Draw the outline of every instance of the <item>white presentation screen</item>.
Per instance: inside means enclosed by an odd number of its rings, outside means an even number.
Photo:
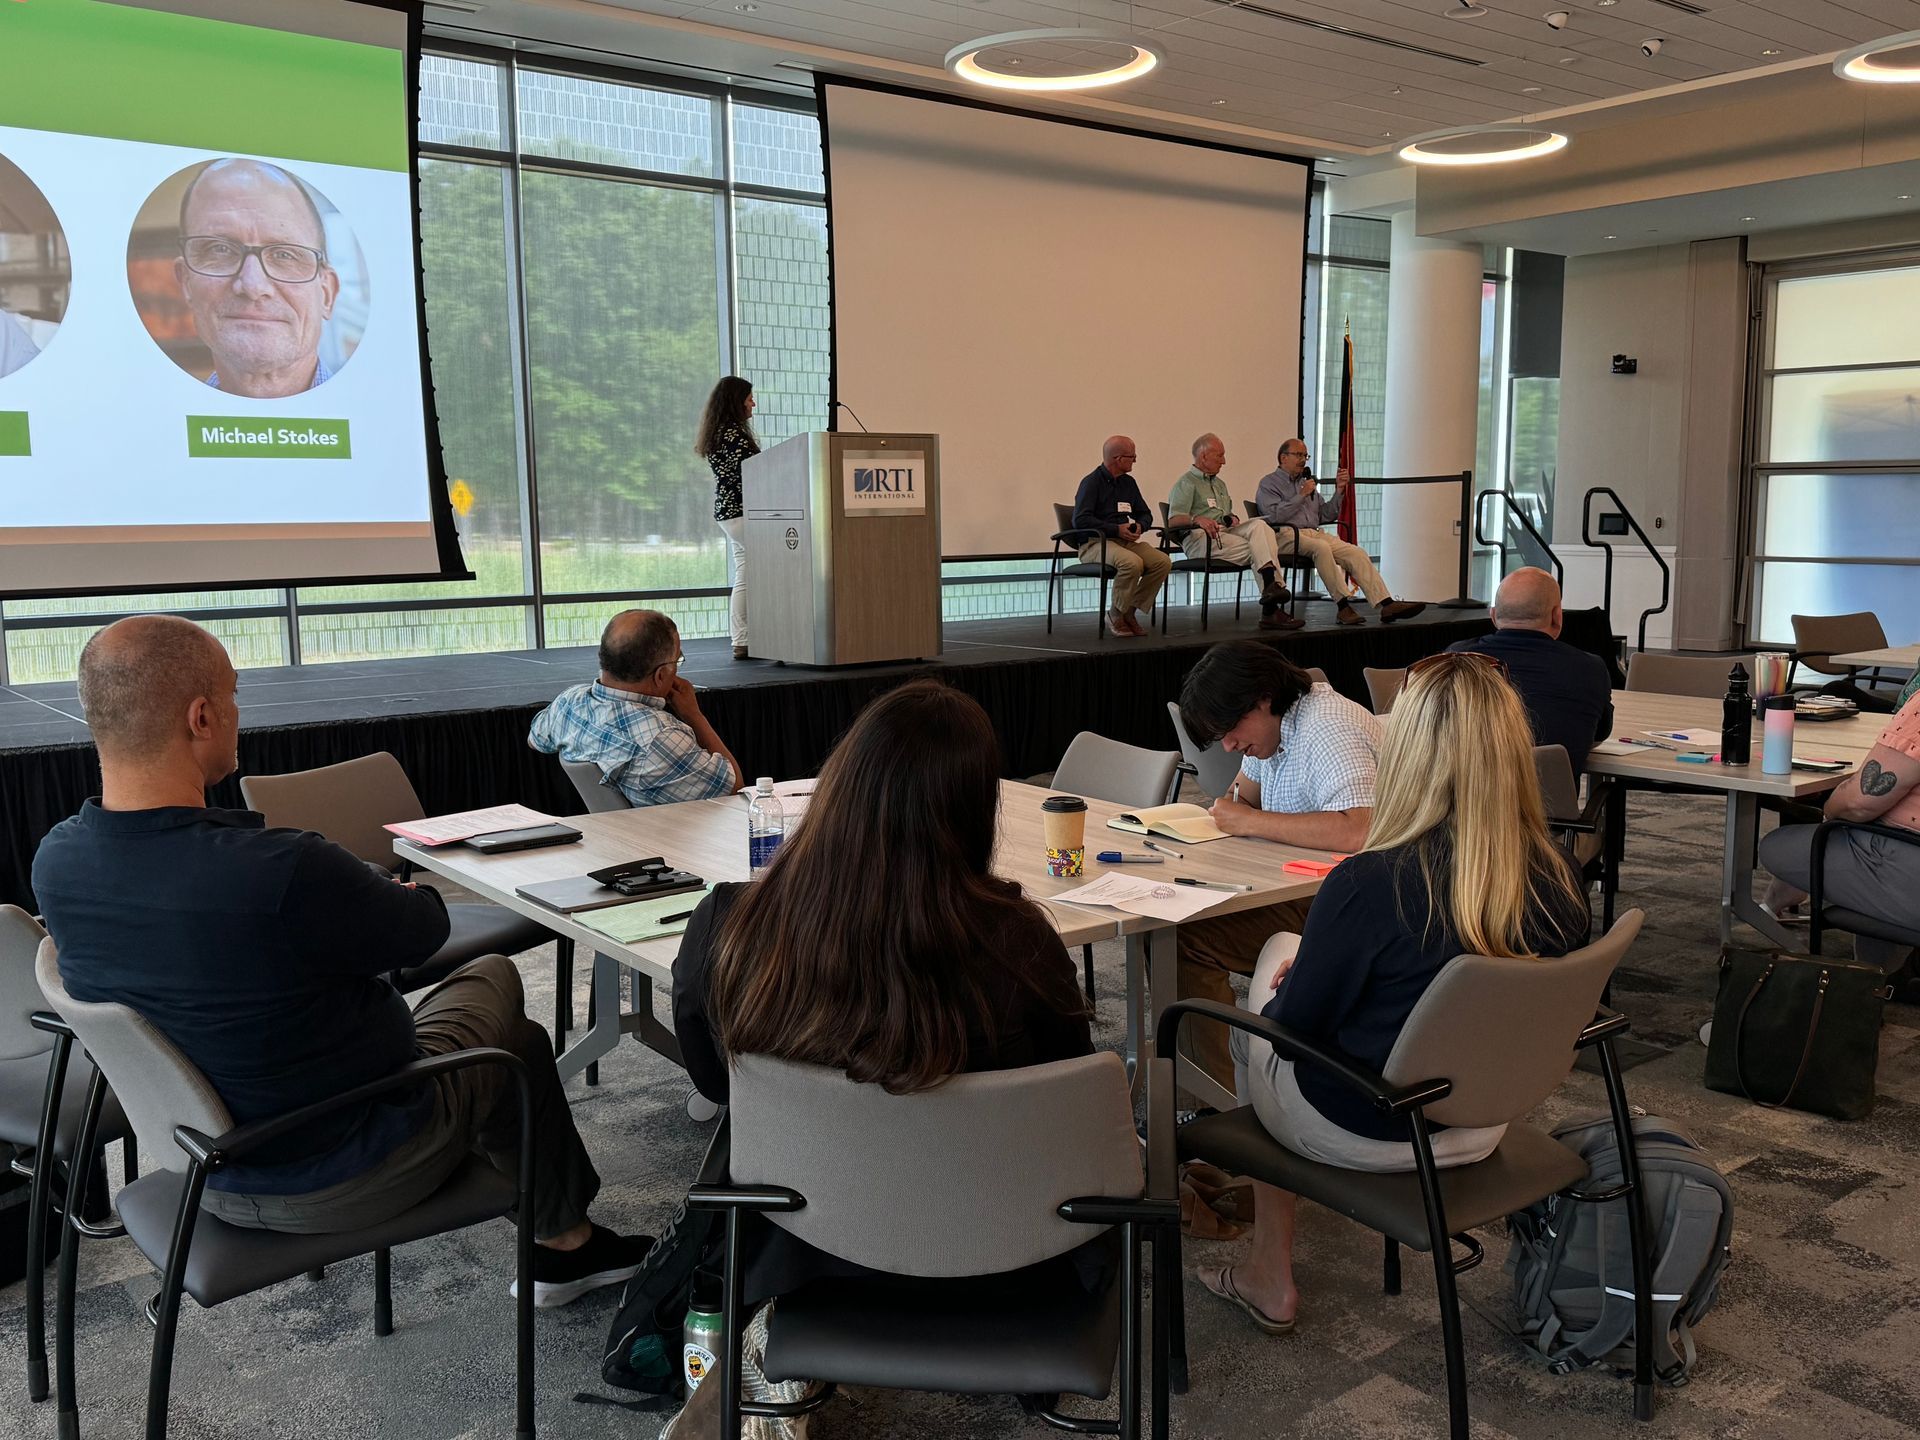
[[[459,570],[424,384],[412,184],[410,22],[406,12],[351,0],[12,0],[0,12],[0,362],[0,593],[438,574]]]
[[[835,308],[835,392],[870,428],[940,435],[942,552],[950,556],[1045,551],[1055,502],[1068,503],[1112,432],[1136,439],[1141,494],[1156,507],[1191,460],[1191,441],[1213,431],[1227,443],[1226,481],[1245,500],[1298,423],[1307,166],[1299,162],[1114,132],[826,81],[824,88]]]

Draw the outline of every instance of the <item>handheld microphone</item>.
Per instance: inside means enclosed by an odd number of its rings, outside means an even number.
[[[867,427],[850,405],[837,400],[831,403],[833,409],[846,411],[860,427],[863,433],[870,433]]]

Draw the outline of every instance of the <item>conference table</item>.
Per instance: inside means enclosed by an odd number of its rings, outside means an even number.
[[[1834,654],[1829,657],[1831,663],[1862,669],[1882,668],[1910,672],[1920,667],[1920,643],[1908,645]]]
[[[1613,737],[1589,753],[1587,772],[1659,788],[1723,794],[1726,806],[1719,933],[1723,945],[1731,940],[1735,920],[1743,921],[1783,948],[1796,950],[1805,937],[1792,936],[1753,900],[1756,843],[1761,800],[1812,800],[1833,790],[1858,768],[1878,738],[1890,716],[1864,713],[1840,720],[1796,723],[1794,742],[1796,757],[1845,760],[1846,770],[1828,773],[1797,770],[1779,776],[1761,771],[1762,736],[1759,718],[1755,719],[1750,764],[1739,766],[1682,761],[1677,750],[1635,746],[1622,754],[1618,737],[1644,738],[1647,731],[1720,730],[1723,709],[1719,700],[1643,692],[1615,691]],[[1624,808],[1615,814],[1615,824],[1623,822]]]
[[[746,801],[741,795],[565,817],[583,836],[577,843],[489,856],[460,844],[429,847],[397,839],[393,846],[399,857],[536,921],[593,953],[594,1020],[558,1059],[563,1079],[578,1073],[611,1052],[626,1033],[681,1064],[671,1022],[655,1015],[650,989],[671,989],[678,934],[623,944],[586,925],[587,914],[561,914],[516,894],[517,887],[579,876],[614,864],[657,855],[713,884],[747,880]],[[1162,840],[1184,857],[1153,866],[1099,864],[1091,857],[1103,848],[1143,854],[1139,836],[1109,829],[1106,822],[1133,807],[1088,798],[1086,874],[1076,878],[1053,877],[1046,870],[1040,806],[1050,790],[1003,780],[994,873],[1017,883],[1041,908],[1068,948],[1118,938],[1126,942],[1127,977],[1125,1058],[1137,1092],[1143,1084],[1158,1017],[1177,997],[1177,961],[1172,922],[1057,899],[1109,872],[1167,881],[1179,876],[1250,886],[1246,892],[1226,891],[1198,919],[1309,897],[1319,889],[1320,877],[1283,871],[1288,859],[1327,860],[1327,854],[1239,836],[1197,845]],[[1232,1106],[1232,1093],[1183,1060],[1179,1082],[1212,1105]],[[636,976],[636,1000],[630,1012],[621,1005],[621,974]]]

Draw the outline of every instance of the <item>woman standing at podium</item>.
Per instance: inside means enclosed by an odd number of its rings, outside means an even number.
[[[728,541],[731,577],[730,624],[733,658],[739,660],[749,658],[746,619],[747,568],[741,474],[742,462],[761,449],[750,425],[756,402],[750,381],[730,375],[719,380],[708,398],[693,451],[707,460],[715,480],[714,518]]]

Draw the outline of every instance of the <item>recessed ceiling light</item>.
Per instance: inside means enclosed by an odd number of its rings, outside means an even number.
[[[1754,222],[1757,217],[1750,215],[1742,216],[1742,223],[1747,223]]]
[[[1224,98],[1216,98],[1211,101],[1212,106],[1224,106],[1229,102]]]
[[[1858,46],[1837,56],[1833,63],[1834,72],[1844,78],[1872,83],[1905,84],[1920,84],[1920,31],[1909,31]]]
[[[1496,124],[1464,127],[1417,136],[1398,149],[1399,158],[1415,164],[1451,166],[1483,166],[1521,161],[1551,154],[1565,148],[1569,141],[1564,134],[1535,127]]]
[[[1381,132],[1383,138],[1391,138],[1393,134],[1390,130]]]
[[[1540,93],[1542,87],[1536,85],[1532,86],[1523,87],[1522,93],[1531,94]]]
[[[1576,63],[1580,57],[1575,55],[1567,55],[1559,58],[1557,63],[1564,65]]]
[[[1911,200],[1912,196],[1909,194],[1900,194],[1893,197],[1897,200],[1904,201]]]
[[[1080,27],[1028,29],[981,37],[954,46],[945,57],[945,67],[958,78],[986,87],[1037,92],[1055,92],[1088,90],[1122,83],[1143,76],[1164,61],[1164,52],[1134,36],[1112,30]],[[1132,52],[1126,59],[1101,69],[1059,75],[1015,76],[980,62],[985,53],[1007,47],[1058,42],[1071,43],[1083,49],[1095,46],[1112,47]],[[1022,61],[1011,56],[998,64],[1016,68]]]
[[[1606,234],[1601,237],[1604,240],[1616,240],[1618,237],[1614,234]]]
[[[1399,96],[1403,93],[1402,88],[1396,86],[1391,89],[1390,94],[1394,96]]]
[[[1782,53],[1780,49],[1776,48],[1766,48],[1761,52],[1763,56],[1776,56]]]
[[[1618,0],[1597,0],[1597,3],[1600,8],[1608,8],[1618,3]]]
[[[736,4],[733,8],[737,11],[743,13],[753,13],[758,11],[758,4],[748,3]]]

